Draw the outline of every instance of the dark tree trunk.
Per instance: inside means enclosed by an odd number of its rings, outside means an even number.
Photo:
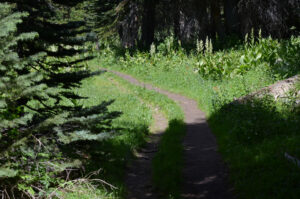
[[[212,1],[211,2],[211,36],[215,38],[217,33],[220,36],[218,37],[223,37],[225,35],[224,30],[224,28],[222,24],[221,15],[221,1],[219,0],[214,0]]]
[[[179,5],[176,5],[177,10],[175,13],[174,31],[176,36],[180,39],[183,44],[189,44],[199,37],[200,29],[200,17],[199,17],[201,14],[203,9],[202,5],[202,1],[196,0],[187,0],[183,1],[177,0],[178,4]]]
[[[143,47],[148,48],[150,47],[154,40],[155,26],[156,23],[155,18],[155,9],[157,2],[157,0],[145,0],[144,3],[144,11],[142,29],[142,39],[141,44],[142,42]]]
[[[199,34],[199,38],[202,40],[205,40],[206,38],[210,33],[210,29],[209,25],[210,25],[209,21],[210,17],[209,16],[208,7],[209,5],[208,0],[201,0],[203,1],[198,1],[198,5],[197,6],[199,10],[198,15],[200,26]]]
[[[290,29],[290,34],[300,35],[300,0],[290,0],[285,4],[287,4],[284,11],[287,16],[287,20],[286,18],[287,23],[287,27],[289,27]],[[294,28],[290,28],[292,27],[294,27]]]
[[[136,0],[132,0],[127,3],[125,12],[122,20],[119,27],[119,34],[123,48],[132,48],[137,45],[138,39],[138,32],[140,25],[139,20],[140,22],[139,15],[139,6],[137,1]]]
[[[237,9],[239,8],[237,8],[239,0],[224,0],[224,8],[225,20],[226,32],[229,34],[239,34],[240,26],[240,24]]]
[[[242,19],[241,28],[243,34],[249,33],[251,30],[251,28],[254,28],[256,32],[260,29],[262,30],[263,36],[268,36],[270,35],[277,38],[282,38],[287,37],[292,34],[291,26],[296,26],[297,28],[297,23],[289,19],[296,19],[299,14],[300,4],[300,0],[291,0],[287,1],[277,0],[270,0],[266,1],[256,0],[240,0],[238,5],[239,9],[239,13]]]
[[[180,7],[180,5],[181,1],[179,0],[174,0],[173,15],[174,22],[173,20],[174,26],[174,33],[176,38],[179,39],[180,37],[180,10],[181,12]]]

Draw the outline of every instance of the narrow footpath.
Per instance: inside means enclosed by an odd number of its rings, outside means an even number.
[[[186,135],[183,141],[184,151],[184,161],[183,178],[182,199],[226,199],[233,198],[232,190],[228,182],[228,172],[224,164],[220,155],[217,151],[217,145],[216,140],[209,127],[204,113],[198,109],[197,102],[181,95],[175,94],[153,86],[149,84],[142,83],[131,76],[115,71],[110,71],[133,84],[158,92],[167,96],[179,104],[184,112],[185,116],[185,123],[187,127]],[[152,198],[156,198],[154,197],[136,197],[137,199]]]
[[[125,184],[127,187],[128,191],[127,195],[127,199],[160,199],[156,193],[152,184],[152,161],[158,149],[161,136],[165,131],[168,126],[168,121],[161,112],[157,109],[151,107],[153,112],[153,116],[154,122],[150,129],[150,133],[149,138],[147,142],[143,148],[135,153],[136,158],[130,165],[127,171],[127,174],[125,178]]]

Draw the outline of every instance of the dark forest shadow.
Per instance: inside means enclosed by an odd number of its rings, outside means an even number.
[[[300,194],[300,190],[296,187],[300,187],[300,177],[299,168],[285,158],[285,152],[299,158],[300,156],[300,109],[287,104],[280,106],[281,108],[277,108],[274,101],[265,97],[264,99],[256,99],[244,104],[233,103],[225,105],[209,117],[209,122],[214,131],[217,136],[220,148],[219,149],[230,168],[231,178],[236,190],[241,198],[297,198]]]
[[[121,128],[112,128],[112,136],[113,137],[98,141],[96,140],[84,141],[80,141],[74,142],[68,145],[62,146],[62,151],[70,157],[74,159],[79,159],[82,164],[78,171],[72,173],[71,178],[81,178],[94,172],[100,170],[99,174],[93,176],[93,178],[102,179],[114,186],[119,188],[119,190],[115,190],[121,195],[125,195],[124,191],[123,182],[126,166],[130,160],[134,157],[133,150],[142,146],[145,144],[146,135],[149,133],[148,126],[144,125],[134,127],[134,125],[130,123],[124,123],[119,126],[124,126]],[[120,139],[117,137],[121,137],[125,137]],[[108,191],[111,187],[107,187]],[[128,129],[123,127],[128,126]]]

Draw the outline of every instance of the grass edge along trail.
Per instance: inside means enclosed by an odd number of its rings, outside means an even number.
[[[284,153],[288,152],[299,158],[299,142],[300,138],[297,134],[299,131],[297,124],[298,119],[289,122],[290,116],[286,116],[281,117],[281,114],[285,115],[289,112],[289,107],[279,110],[283,105],[277,105],[272,100],[264,99],[258,103],[259,107],[253,110],[251,104],[242,108],[236,107],[231,111],[227,112],[226,108],[222,108],[218,115],[206,112],[208,117],[208,121],[210,126],[217,138],[220,153],[230,170],[230,179],[235,188],[235,191],[238,197],[244,199],[250,199],[254,198],[263,199],[271,194],[273,198],[282,198],[288,195],[292,198],[295,199],[300,195],[299,190],[296,185],[300,183],[295,179],[300,179],[299,168],[285,159]],[[250,133],[268,132],[271,130],[277,131],[272,135],[261,138],[265,141],[250,144],[246,144],[236,139],[239,133],[243,131]],[[122,70],[120,72],[128,73],[141,81],[146,80],[136,74]],[[291,133],[280,135],[280,132],[285,132],[290,130]],[[201,107],[201,100],[194,98]],[[162,179],[158,178],[161,184],[165,184]],[[155,80],[146,82],[154,83]],[[241,128],[234,129],[240,125]],[[179,94],[184,93],[183,89]],[[254,118],[258,113],[259,117]],[[248,129],[243,130],[243,126]],[[233,135],[234,130],[237,135]],[[249,117],[245,116],[249,113]],[[248,120],[250,124],[246,124]],[[162,171],[161,175],[165,174]]]
[[[162,136],[159,146],[158,152],[156,153],[152,163],[153,167],[153,182],[158,191],[162,196],[162,198],[180,198],[181,187],[182,179],[183,157],[183,148],[182,143],[185,133],[184,115],[180,107],[172,100],[165,96],[154,91],[147,90],[139,86],[133,85],[119,77],[115,77],[121,84],[126,86],[129,90],[134,91],[136,95],[148,103],[158,107],[166,116],[169,122],[168,127]]]
[[[300,194],[300,179],[299,168],[284,158],[285,151],[299,158],[299,148],[300,144],[299,131],[299,117],[296,110],[287,103],[278,104],[267,98],[252,102],[258,105],[254,109],[251,104],[233,107],[227,105],[236,98],[246,95],[254,91],[299,72],[299,66],[295,66],[299,58],[290,56],[299,53],[300,38],[292,38],[291,42],[286,40],[281,43],[271,39],[264,40],[258,44],[254,44],[244,52],[250,54],[244,56],[255,57],[248,63],[252,67],[233,78],[225,78],[221,80],[207,79],[203,78],[194,70],[197,60],[194,55],[186,55],[181,52],[159,53],[153,55],[143,52],[139,52],[118,57],[104,50],[105,58],[100,54],[99,65],[132,75],[138,79],[164,89],[187,96],[196,100],[202,109],[206,112],[210,126],[217,137],[220,152],[230,169],[231,180],[240,199],[262,199],[271,197],[275,199],[286,198],[297,198]],[[227,57],[239,50],[239,49],[228,52],[221,52]],[[293,74],[284,73],[290,68]],[[269,55],[273,57],[267,58],[261,58]],[[284,50],[282,54],[276,53]],[[238,51],[237,55],[242,54]],[[273,43],[276,47],[272,47]]]
[[[109,73],[105,73],[98,76],[91,77],[83,82],[83,87],[75,91],[85,96],[89,97],[89,99],[85,100],[83,106],[90,106],[106,100],[115,100],[113,104],[108,108],[113,111],[120,111],[124,113],[120,117],[113,121],[113,126],[115,129],[119,129],[114,137],[100,143],[99,147],[94,149],[96,154],[94,155],[98,156],[97,163],[99,164],[92,165],[91,172],[101,168],[100,175],[93,176],[90,181],[86,178],[84,183],[75,183],[71,182],[61,189],[62,198],[67,199],[96,198],[118,199],[123,198],[126,192],[123,181],[126,163],[133,157],[133,151],[137,148],[141,147],[144,143],[149,130],[148,128],[151,124],[152,116],[150,109],[144,104],[140,100],[135,94],[118,86],[118,82]],[[100,178],[118,188],[115,190],[105,186],[103,187],[101,182],[99,186],[93,186],[93,178]],[[97,150],[101,152],[97,154]]]
[[[159,149],[153,161],[153,181],[158,192],[160,192],[166,198],[165,196],[170,196],[173,198],[178,198],[180,191],[182,165],[182,155],[183,149],[181,143],[185,132],[183,120],[183,113],[177,104],[165,96],[156,92],[147,90],[141,87],[135,86],[115,75],[107,72],[98,77],[94,77],[86,81],[83,88],[78,92],[85,91],[82,93],[95,93],[95,91],[91,92],[86,90],[85,85],[91,90],[91,85],[97,89],[103,94],[103,90],[108,90],[113,93],[111,90],[111,86],[105,87],[105,85],[97,84],[97,78],[101,78],[105,81],[108,81],[104,84],[112,84],[115,89],[119,90],[121,97],[123,92],[141,99],[140,103],[145,102],[157,107],[166,115],[169,122],[169,126],[166,132],[162,137],[161,144],[159,145]],[[75,188],[77,190],[64,195],[64,199],[74,199],[95,197],[108,198],[108,199],[123,198],[126,193],[126,189],[122,184],[121,173],[125,171],[122,166],[117,169],[124,171],[118,171],[117,177],[119,178],[118,186],[122,189],[117,192],[111,193],[102,189],[98,189],[94,192],[90,190],[91,185],[88,182],[74,186],[70,183],[70,187]],[[129,102],[124,101],[123,105]],[[139,147],[139,144],[133,147]],[[166,173],[170,173],[170,175],[165,175]],[[97,69],[94,65],[92,68]],[[120,104],[117,109],[121,108]],[[109,93],[105,94],[109,97]],[[112,96],[109,98],[116,97],[117,96]],[[151,125],[148,122],[148,127]],[[88,104],[94,102],[87,102]],[[130,111],[126,110],[128,114]],[[134,119],[140,118],[138,116]],[[147,105],[143,106],[147,108]]]

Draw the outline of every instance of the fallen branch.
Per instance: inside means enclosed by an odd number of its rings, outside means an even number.
[[[266,96],[266,95],[270,95],[274,97],[275,100],[277,100],[281,98],[285,98],[290,90],[293,89],[297,81],[300,81],[300,75],[295,75],[297,76],[294,76],[285,80],[279,81],[276,83],[267,87],[260,89],[260,90],[245,96],[241,97],[237,99],[232,103],[237,104],[244,104],[250,101],[255,98],[262,98]],[[296,93],[299,95],[300,95],[300,91]]]

